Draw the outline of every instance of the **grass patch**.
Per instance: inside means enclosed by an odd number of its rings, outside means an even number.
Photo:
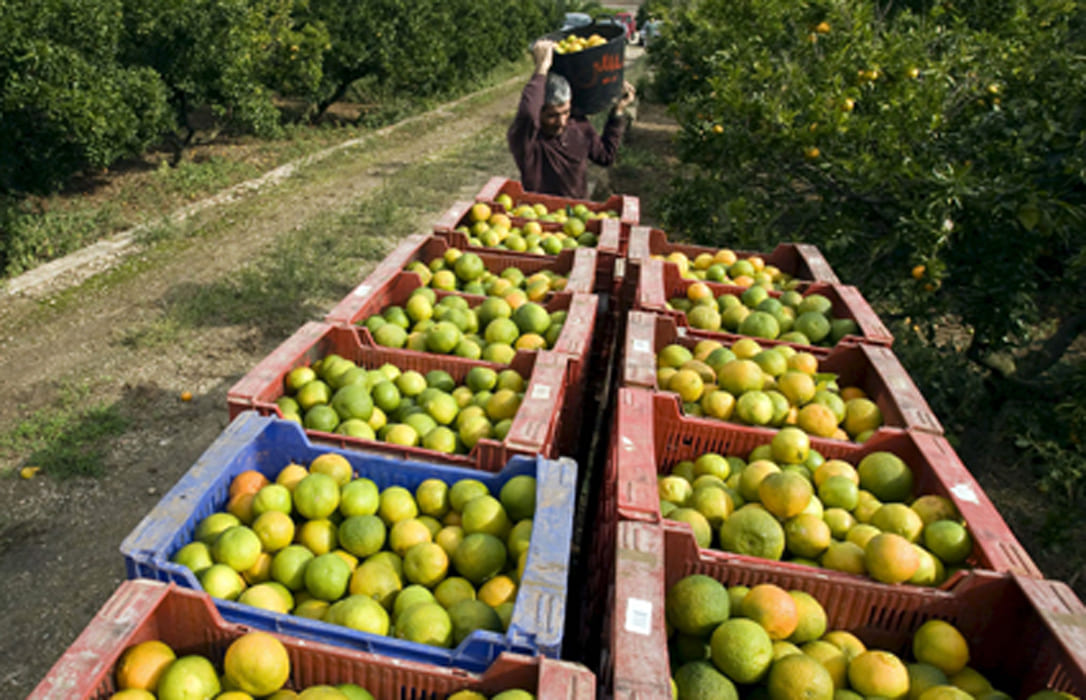
[[[104,473],[104,447],[109,439],[123,433],[128,428],[128,421],[118,412],[116,405],[91,402],[92,392],[88,385],[63,386],[51,406],[37,410],[7,433],[0,436],[0,452],[10,459],[19,454],[28,455],[23,464],[41,467],[42,471],[60,479],[82,476],[98,477]]]
[[[307,321],[321,318],[328,308],[361,281],[359,269],[382,259],[400,239],[418,230],[419,217],[435,216],[449,204],[450,191],[459,190],[465,178],[465,162],[482,173],[490,171],[506,158],[504,133],[487,135],[426,162],[409,165],[388,176],[384,185],[346,211],[324,214],[278,240],[272,250],[266,252],[240,271],[235,278],[210,284],[178,287],[169,295],[165,317],[129,333],[123,341],[138,348],[176,342],[186,329],[198,326],[242,324],[259,327],[266,334],[278,336],[288,333]]]

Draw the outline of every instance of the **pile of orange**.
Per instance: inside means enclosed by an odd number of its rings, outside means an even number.
[[[755,281],[740,293],[727,291],[715,297],[711,286],[701,281],[687,285],[685,295],[669,298],[667,308],[683,312],[690,326],[700,330],[732,333],[764,340],[778,340],[799,345],[832,347],[847,335],[856,335],[860,329],[853,319],[835,314],[832,300],[816,291],[804,295],[794,289],[771,295],[773,284]]]
[[[658,388],[678,394],[686,414],[758,426],[781,427],[792,424],[813,436],[862,442],[883,424],[883,416],[877,404],[859,386],[840,386],[835,375],[820,371],[818,358],[810,352],[799,351],[788,345],[776,345],[764,348],[753,338],[740,338],[727,347],[722,341],[702,339],[691,349],[679,343],[668,344],[656,356]]]
[[[662,517],[689,524],[698,545],[772,560],[783,560],[869,577],[881,582],[937,586],[973,555],[973,540],[951,499],[936,494],[914,495],[915,478],[909,466],[892,452],[872,451],[854,464],[840,459],[826,460],[811,448],[806,434],[791,426],[776,432],[771,442],[754,449],[746,458],[709,453],[674,464],[669,473],[657,477]]]
[[[124,650],[113,671],[117,690],[109,700],[186,700],[190,698],[215,698],[219,700],[252,700],[259,697],[268,700],[374,700],[374,696],[362,686],[350,682],[317,684],[295,690],[288,687],[292,673],[290,657],[286,648],[275,635],[255,630],[235,638],[227,647],[221,667],[217,667],[207,656],[195,653],[178,656],[173,648],[160,640],[149,640],[133,644]],[[509,689],[488,697],[477,691],[464,689],[450,695],[448,700],[535,700],[534,694],[522,689]]]
[[[712,253],[706,252],[697,254],[692,261],[688,255],[680,251],[674,251],[664,255],[652,255],[653,258],[677,265],[681,277],[695,281],[712,282],[744,287],[749,287],[756,284],[768,289],[779,290],[793,289],[799,283],[793,276],[770,264],[760,255],[750,255],[740,258],[734,250],[727,248],[721,248]],[[708,287],[700,285],[699,289]]]
[[[489,204],[477,203],[468,211],[467,221],[457,227],[457,231],[467,235],[470,246],[493,248],[539,255],[557,255],[564,249],[573,249],[581,246],[594,247],[599,243],[596,235],[587,230],[587,223],[590,219],[615,217],[614,212],[594,212],[581,203],[567,209],[549,210],[545,204],[513,204],[509,196],[499,197],[497,204],[502,210],[497,212]],[[547,230],[543,223],[554,223],[562,225],[559,230]],[[522,222],[515,224],[513,217]]]
[[[457,248],[449,248],[443,256],[435,257],[427,263],[420,260],[411,261],[404,269],[419,275],[423,285],[436,290],[457,291],[469,294],[493,296],[516,300],[541,301],[554,292],[563,290],[568,282],[566,277],[547,269],[528,275],[515,266],[506,267],[497,273],[490,271],[478,254],[462,251]]]
[[[435,646],[455,647],[476,629],[502,633],[509,627],[530,544],[537,482],[529,475],[513,476],[494,494],[478,479],[462,479],[450,485],[436,478],[424,480],[413,492],[397,485],[381,489],[370,479],[354,475],[351,464],[338,453],[323,453],[307,465],[287,464],[271,482],[259,471],[245,471],[233,478],[227,507],[197,522],[192,541],[177,550],[170,560],[189,568],[209,595],[280,613],[299,615],[367,632]]]
[[[1009,698],[994,688],[981,672],[971,666],[968,642],[951,623],[935,619],[926,621],[913,633],[910,658],[867,646],[860,638],[846,630],[828,630],[828,615],[819,601],[806,592],[784,589],[771,583],[726,586],[708,575],[696,574],[678,580],[667,592],[665,602],[672,676],[672,696],[679,700],[702,698],[738,698],[742,694],[780,700],[826,700],[868,697],[934,700],[967,700],[971,698]]]

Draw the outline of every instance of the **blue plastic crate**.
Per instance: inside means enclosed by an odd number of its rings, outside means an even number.
[[[392,458],[312,444],[297,424],[247,411],[237,417],[121,544],[128,578],[151,578],[202,591],[194,572],[169,560],[177,550],[194,539],[195,528],[203,518],[226,507],[231,478],[245,470],[256,469],[271,479],[290,461],[307,464],[320,454],[334,451],[349,460],[357,475],[372,479],[379,487],[400,486],[413,490],[425,479],[438,478],[450,484],[465,478],[479,479],[495,494],[513,476],[530,475],[537,479],[537,493],[530,548],[509,628],[504,634],[476,630],[455,649],[418,644],[290,614],[281,614],[222,599],[214,600],[226,620],[261,629],[384,655],[478,672],[483,671],[503,652],[560,657],[566,607],[577,473],[574,460],[513,456],[500,472],[494,473]]]

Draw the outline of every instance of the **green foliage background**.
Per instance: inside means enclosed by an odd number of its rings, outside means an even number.
[[[1086,321],[1086,13],[1079,0],[1002,0],[996,3],[930,1],[877,3],[866,0],[700,0],[656,9],[667,19],[662,38],[650,48],[656,91],[668,102],[682,129],[677,144],[685,167],[663,205],[667,227],[703,243],[770,251],[781,240],[817,243],[845,282],[858,286],[894,328],[898,352],[955,439],[992,416],[1000,416],[1047,485],[1058,462],[1061,496],[1080,498],[1086,481],[1086,454],[1081,441],[1082,416],[1086,414],[1082,344]]]
[[[347,97],[368,106],[363,122],[394,117],[432,98],[463,93],[488,71],[522,57],[531,40],[557,25],[561,7],[552,0],[371,0],[352,4],[322,0],[30,0],[0,3],[0,28],[7,40],[0,47],[0,230],[0,268],[9,274],[87,243],[77,225],[69,235],[43,225],[31,198],[60,190],[82,172],[99,170],[158,146],[172,151],[175,166],[198,134],[277,136],[289,121],[315,121],[334,101]]]

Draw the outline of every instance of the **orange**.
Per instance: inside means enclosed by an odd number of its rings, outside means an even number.
[[[823,567],[831,570],[858,575],[864,575],[866,570],[864,549],[856,543],[847,541],[844,542],[833,540],[821,556],[820,563]]]
[[[925,526],[923,530],[923,542],[925,546],[945,563],[951,565],[962,564],[973,551],[973,541],[967,529],[959,522],[951,520],[938,520]]]
[[[818,361],[816,356],[809,352],[804,351],[800,351],[789,357],[788,364],[789,368],[811,375],[815,374],[818,369]]]
[[[903,503],[888,503],[883,505],[873,514],[870,523],[885,532],[891,532],[902,536],[911,542],[916,542],[924,528],[923,522],[919,515]]]
[[[855,398],[867,398],[866,392],[862,388],[855,386],[848,386],[842,388],[840,392],[841,398],[846,402]]]
[[[688,286],[686,294],[687,298],[696,303],[702,302],[713,298],[713,293],[710,287],[703,282],[696,282]]]
[[[978,671],[972,667],[966,666],[960,671],[950,675],[948,679],[951,685],[965,692],[965,694],[971,697],[979,697],[993,690],[991,683]]]
[[[963,635],[952,625],[942,620],[934,619],[927,621],[914,633],[912,647],[915,658],[920,662],[931,664],[949,676],[959,672],[967,665],[970,659],[968,644]]]
[[[816,468],[812,475],[815,485],[820,487],[830,476],[843,476],[847,477],[856,484],[859,485],[859,476],[855,468],[849,463],[839,459],[828,459]]]
[[[237,517],[241,523],[248,525],[252,523],[254,515],[253,510],[253,506],[255,494],[249,491],[241,492],[240,491],[229,498],[226,508],[227,512]]]
[[[892,453],[884,451],[876,451],[868,454],[860,460],[856,468],[861,489],[869,491],[880,500],[886,502],[906,502],[911,498],[914,485],[914,479],[911,469],[901,458]]]
[[[695,402],[699,400],[704,390],[704,382],[699,373],[692,369],[686,369],[685,368],[677,371],[671,378],[668,383],[667,389],[678,394],[683,402]]]
[[[233,641],[227,649],[223,663],[224,675],[229,687],[235,688],[256,696],[264,696],[276,692],[284,685],[290,674],[290,661],[287,650],[279,639],[267,632],[256,631],[245,634]]]
[[[871,400],[864,398],[857,398],[846,401],[846,412],[843,427],[850,437],[855,438],[863,433],[875,430],[883,424],[883,416],[877,405]]]
[[[770,443],[772,457],[777,463],[794,464],[800,464],[806,461],[810,453],[810,439],[806,432],[794,427],[783,427],[775,434]]]
[[[816,436],[829,438],[834,437],[838,426],[836,417],[831,408],[821,404],[809,403],[798,410],[796,421],[797,426],[806,432]]]
[[[958,520],[961,516],[952,500],[944,496],[936,494],[925,494],[914,500],[910,505],[921,517],[925,524],[928,525],[939,520]]]
[[[118,688],[123,689],[131,688],[152,691],[156,690],[159,679],[166,669],[176,658],[175,652],[164,642],[157,640],[149,640],[127,648],[117,663],[115,674]]]
[[[207,658],[197,654],[190,654],[179,658],[169,665],[159,679],[157,696],[162,700],[172,700],[191,697],[212,698],[219,694],[222,689],[221,682],[214,666]]]
[[[250,493],[254,494],[261,488],[269,483],[268,479],[260,472],[256,470],[245,470],[234,477],[229,488],[229,496],[232,497],[239,493]]]
[[[832,700],[834,696],[835,683],[828,670],[818,661],[804,654],[790,654],[772,664],[769,671],[767,682],[768,696],[770,700]]]
[[[340,454],[330,452],[319,455],[309,464],[309,473],[322,473],[332,477],[341,488],[349,482],[353,476],[353,469],[349,461]]]
[[[710,639],[710,650],[712,663],[730,679],[740,684],[752,684],[762,679],[769,670],[773,660],[773,640],[763,627],[753,620],[733,617],[722,622],[713,632]]]
[[[308,474],[308,471],[303,465],[292,463],[283,468],[276,477],[276,483],[285,486],[292,491],[297,484]]]
[[[869,650],[860,654],[851,661],[848,670],[849,682],[853,690],[865,696],[878,696],[886,698],[902,698],[907,695],[909,688],[909,676],[907,668],[901,660],[890,652],[879,650]]]
[[[750,359],[736,359],[725,363],[716,372],[720,388],[738,397],[746,392],[760,390],[764,388],[766,380],[766,375],[759,365]]]
[[[516,601],[517,585],[509,576],[500,575],[486,581],[477,591],[477,599],[494,608],[504,603]]]
[[[741,614],[745,617],[759,623],[768,633],[772,640],[787,640],[795,630],[799,622],[799,609],[795,599],[784,589],[774,584],[764,583],[752,587],[743,600]]]
[[[847,688],[847,676],[848,658],[842,650],[830,642],[820,639],[807,642],[801,646],[801,652],[817,661],[826,668],[832,678],[834,687],[838,689]]]
[[[747,504],[737,510],[728,517],[721,526],[719,532],[719,541],[723,550],[745,555],[775,560],[779,560],[783,554],[785,545],[785,535],[783,527],[771,514],[758,504]]]
[[[866,652],[866,646],[860,639],[850,632],[838,629],[830,631],[823,635],[822,640],[826,641],[840,648],[845,654],[848,660],[850,661],[861,653]]]
[[[759,491],[761,482],[770,475],[776,473],[782,473],[780,467],[775,463],[766,459],[759,459],[750,462],[739,474],[739,493],[746,502],[758,501],[759,497]]]
[[[920,559],[911,542],[902,536],[891,533],[881,533],[871,538],[865,547],[865,561],[868,571],[872,578],[884,583],[902,583],[909,580],[916,572],[921,563]]]
[[[832,541],[832,534],[829,525],[820,517],[812,513],[800,513],[785,521],[784,526],[787,550],[794,556],[810,559],[818,559]]]
[[[825,634],[828,623],[826,611],[818,600],[809,593],[798,590],[789,590],[788,592],[796,604],[798,615],[797,625],[787,640],[795,644],[804,644],[819,639]]]
[[[813,495],[813,487],[809,481],[792,471],[782,471],[769,474],[759,482],[757,494],[759,499],[769,512],[781,519],[788,519],[804,511],[810,502]]]
[[[809,402],[814,396],[817,390],[816,384],[812,375],[796,369],[788,369],[776,379],[778,388],[787,398],[792,405],[801,406]]]

